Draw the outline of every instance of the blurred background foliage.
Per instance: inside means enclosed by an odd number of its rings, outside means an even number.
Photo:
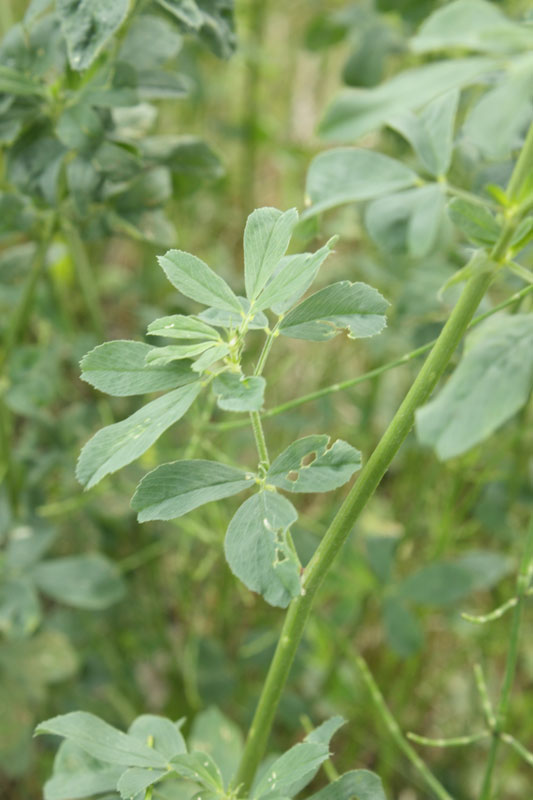
[[[245,217],[256,205],[303,208],[305,177],[312,157],[324,147],[315,130],[329,100],[342,85],[372,87],[399,70],[428,59],[407,50],[407,40],[437,4],[434,0],[391,2],[236,0],[234,36],[229,1],[204,2],[207,18],[193,29],[162,6],[147,4],[113,43],[124,66],[109,85],[105,54],[86,75],[69,69],[57,21],[45,16],[26,33],[16,26],[28,9],[25,0],[1,0],[0,65],[24,64],[47,79],[50,90],[45,113],[31,92],[1,106],[0,325],[7,331],[12,310],[21,301],[39,239],[51,213],[58,217],[31,314],[12,349],[1,380],[4,491],[1,498],[0,625],[0,792],[7,800],[36,800],[54,755],[45,741],[30,741],[35,720],[81,707],[123,728],[142,711],[189,718],[214,704],[243,728],[248,723],[276,641],[282,615],[234,580],[223,558],[222,537],[235,507],[232,500],[203,507],[186,519],[139,526],[127,502],[139,477],[149,468],[184,453],[255,463],[250,431],[206,429],[201,409],[124,471],[84,494],[73,477],[78,450],[94,430],[137,409],[137,399],[107,399],[79,380],[78,359],[105,339],[140,339],[148,321],[164,313],[190,313],[189,303],[170,288],[154,257],[173,244],[197,254],[237,287],[241,281],[241,236]],[[380,724],[345,644],[356,640],[402,726],[428,736],[449,736],[477,728],[481,719],[471,667],[481,658],[488,667],[489,686],[497,687],[506,649],[505,622],[476,627],[461,619],[461,610],[482,613],[510,597],[517,560],[517,541],[533,502],[531,483],[532,408],[527,407],[488,442],[443,465],[411,436],[359,524],[363,535],[348,544],[321,593],[319,608],[307,631],[276,726],[274,747],[284,748],[300,734],[303,714],[316,722],[340,712],[351,722],[337,738],[336,758],[341,768],[373,768],[397,800],[422,800],[427,794]],[[299,246],[321,244],[332,234],[342,234],[326,280],[368,280],[392,302],[387,333],[362,345],[340,337],[323,349],[300,342],[279,342],[269,373],[267,407],[373,368],[435,337],[449,308],[436,292],[464,260],[451,225],[439,232],[439,245],[421,259],[410,255],[401,244],[385,251],[364,231],[360,210],[350,205],[301,227]],[[328,396],[266,421],[270,440],[281,449],[295,437],[324,430],[370,452],[416,373],[416,360],[354,388]],[[484,759],[449,750],[429,753],[428,761],[460,800],[478,783]],[[295,539],[303,558],[312,552],[343,494],[304,496]],[[525,640],[510,728],[522,741],[531,744],[533,650]],[[481,169],[466,145],[455,167],[460,178],[474,186],[506,174],[507,165],[486,159]],[[502,764],[506,800],[526,798],[532,772],[508,752]],[[404,160],[407,144],[390,127],[361,141]],[[62,97],[96,97],[103,86],[112,91],[93,114],[81,102],[65,106]],[[513,18],[532,12],[526,0],[498,4]],[[512,277],[496,287],[495,301],[523,285]],[[58,173],[66,149],[68,167]]]

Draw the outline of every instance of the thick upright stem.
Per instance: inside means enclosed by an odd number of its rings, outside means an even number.
[[[425,363],[381,440],[337,513],[307,568],[304,580],[305,594],[291,602],[249,732],[236,782],[245,794],[249,790],[258,765],[263,756],[276,710],[316,594],[335,557],[347,539],[359,515],[374,492],[413,425],[415,410],[427,400],[450,360],[492,279],[491,273],[483,273],[470,279]]]

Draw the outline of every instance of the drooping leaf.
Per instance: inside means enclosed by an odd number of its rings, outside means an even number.
[[[195,716],[189,738],[189,743],[192,750],[208,753],[219,767],[226,786],[229,785],[239,765],[243,746],[243,738],[240,729],[216,707],[211,707]]]
[[[179,315],[173,315],[157,319],[149,324],[147,331],[149,335],[180,339],[211,339],[217,342],[220,338],[218,332],[200,319],[191,316]]]
[[[424,444],[434,447],[439,458],[444,460],[461,454],[483,441],[512,416],[525,404],[531,391],[533,380],[533,315],[517,314],[513,316],[495,316],[476,328],[468,337],[464,354],[458,366],[437,397],[416,412],[416,429],[419,440]]]
[[[303,301],[284,317],[279,327],[280,333],[291,338],[299,338],[314,341],[325,341],[334,337],[344,330],[348,331],[349,338],[363,338],[379,334],[386,325],[385,312],[389,304],[377,290],[363,283],[357,282],[342,281],[324,288]]]
[[[289,501],[275,492],[264,491],[252,496],[239,508],[229,524],[225,541],[225,555],[232,572],[250,589],[263,595],[264,599],[272,605],[286,607],[292,598],[300,594],[300,566],[288,540],[289,527],[297,520],[297,512]]]
[[[123,772],[116,785],[120,795],[123,800],[135,800],[136,797],[143,798],[147,788],[154,785],[163,777],[169,773],[166,769],[159,769],[136,767],[131,767]]]
[[[158,258],[159,263],[169,280],[182,294],[202,304],[241,315],[242,309],[238,299],[225,281],[196,256],[179,250],[170,250],[165,255]]]
[[[190,370],[190,362],[172,363],[163,366],[147,365],[146,358],[153,348],[149,345],[139,342],[123,340],[116,340],[98,346],[84,356],[80,364],[82,371],[82,379],[101,391],[114,396],[128,396],[172,389],[197,380],[197,376]]]
[[[88,489],[95,485],[105,476],[116,471],[137,458],[149,448],[169,426],[177,421],[185,414],[200,392],[201,384],[197,382],[179,388],[149,403],[126,419],[106,427],[97,432],[82,449],[77,466],[76,474],[79,481]]]
[[[361,453],[346,442],[338,440],[330,445],[330,437],[326,435],[311,435],[295,441],[278,456],[269,468],[267,475],[268,482],[284,490],[294,492],[323,492],[330,491],[346,483],[357,470],[361,468]]]
[[[83,70],[90,66],[98,54],[126,18],[129,8],[129,0],[114,0],[112,4],[105,0],[57,0],[56,5],[66,43],[71,67],[76,70]]]
[[[310,207],[304,213],[303,218],[343,204],[372,199],[416,184],[418,177],[414,171],[400,162],[380,153],[365,149],[350,147],[343,147],[330,150],[319,154],[312,160],[306,179],[306,199]]]
[[[266,207],[257,209],[250,214],[247,220],[244,233],[244,260],[246,295],[250,301],[256,298],[269,280],[287,250],[293,230],[298,220],[298,213],[294,208],[284,212],[274,208]]]
[[[457,112],[459,92],[456,88],[432,100],[417,116],[408,110],[398,112],[387,120],[387,124],[396,130],[407,139],[417,154],[425,168],[435,177],[446,175],[450,167],[453,147],[453,138],[455,117]]]
[[[332,237],[327,244],[314,253],[303,253],[284,257],[279,261],[278,269],[257,300],[256,306],[262,308],[270,308],[278,315],[283,313],[297,302],[313,282],[320,268],[330,253],[338,237]]]
[[[310,796],[307,800],[352,800],[355,798],[358,800],[387,800],[383,788],[381,780],[378,776],[371,772],[366,770],[355,770],[346,773],[321,790]]]
[[[262,376],[253,376],[247,377],[235,373],[225,372],[216,377],[213,383],[213,390],[217,397],[217,404],[221,409],[238,412],[251,411],[259,411],[263,405],[266,382]]]
[[[451,219],[466,235],[473,242],[484,246],[494,244],[500,233],[500,227],[490,211],[484,206],[473,203],[461,198],[453,198],[448,205],[448,212]]]
[[[135,737],[122,732],[92,714],[85,712],[73,712],[55,717],[39,724],[36,729],[36,734],[52,734],[61,736],[77,745],[90,755],[103,762],[120,765],[159,768],[165,768],[166,764],[165,758],[155,750]]]
[[[313,778],[320,766],[329,756],[329,743],[305,741],[295,745],[276,760],[261,778],[252,791],[253,800],[271,797],[286,797],[291,796],[290,792],[295,785],[301,790]]]
[[[223,781],[222,776],[218,767],[208,753],[198,752],[192,752],[174,756],[170,761],[170,765],[178,775],[201,785],[205,787],[208,791],[212,791],[216,794],[223,793]]]
[[[255,481],[255,475],[217,462],[199,459],[178,461],[159,466],[144,477],[138,486],[131,502],[132,508],[138,512],[139,522],[154,520],[167,520],[179,517],[204,504],[237,494],[253,485]]]
[[[35,567],[32,572],[33,579],[40,590],[57,601],[76,607],[97,610],[106,608],[123,598],[125,591],[125,586],[119,571],[112,562],[99,553],[45,560]]]
[[[373,89],[345,89],[331,103],[320,125],[319,131],[324,139],[339,141],[353,141],[381,126],[394,114],[401,111],[419,109],[435,98],[453,89],[460,88],[476,82],[479,78],[497,67],[499,62],[489,58],[480,56],[473,56],[469,58],[458,58],[426,64],[405,70]]]
[[[238,297],[241,308],[239,313],[231,311],[220,310],[216,308],[209,308],[199,314],[198,318],[213,326],[228,329],[236,329],[242,324],[244,317],[250,316],[250,301],[246,298],[242,297]],[[268,327],[268,319],[262,311],[254,311],[247,324],[249,330],[255,330],[263,329]]]
[[[421,25],[417,34],[410,42],[411,48],[417,53],[430,52],[458,48],[497,54],[531,46],[532,37],[526,26],[511,22],[494,3],[483,0],[455,0],[435,10]]]

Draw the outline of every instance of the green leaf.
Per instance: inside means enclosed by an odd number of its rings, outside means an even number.
[[[217,331],[212,327],[204,322],[200,319],[190,316],[180,315],[173,315],[156,319],[156,320],[149,324],[147,331],[149,335],[180,339],[211,339],[219,342],[220,337]]]
[[[242,309],[238,299],[225,281],[196,256],[179,250],[169,250],[164,256],[158,257],[158,261],[170,282],[184,295],[200,303],[226,311],[241,313]]]
[[[286,251],[290,241],[293,230],[298,220],[297,210],[293,208],[283,213],[277,209],[268,207],[257,209],[248,216],[244,233],[244,262],[246,294],[249,300],[255,299],[268,282]]]
[[[226,787],[229,785],[235,774],[239,765],[243,747],[243,738],[240,729],[216,707],[211,707],[195,716],[189,738],[190,749],[207,753],[211,756],[220,769]]]
[[[209,367],[229,354],[230,348],[224,344],[220,344],[212,347],[204,351],[204,352],[200,357],[196,359],[192,366],[192,368],[195,372],[200,373],[207,371]]]
[[[169,762],[174,771],[182,777],[204,786],[208,791],[212,791],[216,794],[223,794],[223,780],[220,771],[209,754],[201,752],[192,752],[173,757]]]
[[[398,112],[387,120],[387,124],[396,130],[409,141],[422,163],[429,173],[436,177],[446,174],[450,167],[452,157],[454,126],[459,98],[459,92],[456,88],[438,97],[430,103],[417,115],[407,110]]]
[[[400,596],[413,602],[431,607],[447,607],[455,604],[469,594],[472,590],[472,582],[470,572],[456,563],[448,562],[434,562],[410,575],[397,586]]]
[[[513,316],[500,315],[492,318],[476,328],[467,339],[464,354],[459,365],[436,398],[416,412],[416,429],[419,440],[424,444],[434,447],[439,458],[445,460],[461,454],[483,441],[512,416],[525,404],[531,391],[533,379],[533,315],[517,314]]]
[[[79,103],[65,109],[58,120],[56,130],[59,139],[67,148],[83,152],[94,150],[99,146],[104,134],[104,128],[101,116],[95,109],[86,104]]]
[[[414,52],[421,53],[459,48],[482,52],[498,53],[531,47],[532,37],[526,26],[511,22],[494,3],[483,0],[455,0],[434,11],[421,25],[417,35],[411,39],[410,45]]]
[[[358,800],[386,800],[381,780],[378,776],[371,772],[366,770],[355,770],[346,773],[318,792],[310,796],[307,800],[353,800],[354,797]]]
[[[300,566],[288,540],[289,528],[297,520],[297,512],[289,501],[275,492],[263,491],[246,500],[233,517],[227,530],[225,542],[225,555],[232,572],[250,589],[263,595],[265,600],[272,605],[286,607],[292,598],[299,595],[301,591],[300,576]]]
[[[82,371],[82,379],[101,391],[114,396],[126,396],[142,394],[176,388],[197,380],[197,376],[190,370],[190,362],[178,364],[174,363],[162,366],[146,365],[146,358],[153,348],[145,343],[123,340],[118,340],[99,345],[84,356],[80,364]]]
[[[115,792],[118,780],[123,772],[123,767],[110,767],[106,764],[91,757],[81,749],[69,741],[64,741],[61,745],[54,761],[54,774],[44,785],[44,800],[78,800],[107,792]]]
[[[57,0],[56,6],[64,36],[66,40],[69,59],[71,67],[76,70],[83,70],[90,66],[98,54],[126,18],[129,8],[129,0],[114,0],[111,4],[106,0]]]
[[[209,308],[199,314],[198,318],[211,325],[224,328],[229,330],[238,328],[242,324],[244,317],[249,315],[250,311],[250,301],[246,298],[242,297],[238,297],[239,302],[241,309],[240,313],[226,311],[215,308]],[[248,330],[260,329],[264,329],[268,327],[268,318],[260,311],[255,311],[247,324]]]
[[[269,468],[267,475],[268,482],[282,489],[293,492],[323,492],[330,491],[344,485],[361,466],[361,453],[346,442],[339,440],[330,445],[330,437],[326,435],[311,435],[295,441],[278,456]]]
[[[480,78],[498,67],[498,61],[489,58],[475,57],[459,58],[431,63],[405,70],[373,89],[347,89],[342,91],[330,105],[320,125],[319,132],[325,139],[339,141],[353,141],[383,125],[397,112],[420,109],[435,98],[453,89],[460,88],[476,82]]]
[[[65,715],[57,716],[39,724],[36,729],[36,734],[52,734],[61,736],[77,745],[90,755],[103,762],[120,765],[159,768],[166,768],[166,759],[154,749],[143,743],[133,736],[126,734],[111,726],[92,714],[85,712],[72,712]]]
[[[282,314],[296,303],[313,282],[321,266],[330,253],[338,237],[334,236],[324,246],[314,253],[303,253],[284,257],[279,261],[278,269],[255,303],[258,308],[271,308],[278,315]]]
[[[461,198],[453,198],[448,205],[448,212],[451,219],[466,235],[470,240],[477,244],[483,245],[492,244],[497,240],[500,233],[500,227],[490,212],[486,207],[470,202]]]
[[[201,384],[197,382],[177,389],[147,404],[125,420],[106,427],[97,432],[82,449],[77,466],[76,474],[79,481],[88,489],[95,485],[105,476],[116,471],[142,455],[159,437],[163,432],[185,414],[200,392]]]
[[[235,50],[236,44],[233,15],[233,3],[226,0],[157,0],[160,6],[172,14],[189,29],[196,33],[219,58],[229,58]]]
[[[116,785],[121,797],[124,800],[135,800],[136,797],[144,798],[146,789],[155,784],[169,772],[165,769],[160,769],[132,767],[123,772]]]
[[[179,517],[204,504],[237,494],[253,485],[255,481],[255,475],[217,462],[204,460],[182,460],[159,466],[144,477],[138,486],[131,502],[131,507],[138,512],[139,522],[154,520],[167,520]]]
[[[342,147],[321,153],[312,160],[306,179],[306,202],[311,206],[302,214],[305,218],[330,208],[345,204],[372,199],[416,184],[419,179],[417,174],[402,163],[385,155],[370,150],[352,147]]]
[[[297,306],[284,317],[279,327],[280,333],[291,338],[305,339],[313,341],[325,341],[334,337],[344,330],[348,331],[349,338],[361,338],[373,336],[381,332],[386,325],[385,312],[389,304],[377,290],[363,283],[357,282],[342,281],[326,287],[312,295]]]
[[[366,209],[365,222],[368,232],[378,246],[387,252],[401,254],[407,253],[414,258],[419,258],[429,253],[434,246],[442,221],[445,197],[442,187],[437,183],[380,198],[371,203]]]
[[[149,714],[145,714],[136,718],[129,728],[128,734],[137,738],[153,747],[166,758],[168,759],[175,755],[187,752],[186,744],[180,729],[182,722],[173,722],[165,717]]]
[[[260,798],[292,796],[292,791],[294,786],[298,787],[296,791],[300,791],[312,779],[323,762],[329,758],[329,743],[306,741],[297,744],[277,759],[272,764],[253,789],[252,794],[253,800],[260,800]]]
[[[123,598],[125,591],[125,585],[119,571],[113,563],[102,555],[95,553],[85,555],[73,556],[47,560],[37,565],[32,572],[33,579],[40,590],[57,601],[79,608],[98,610],[106,608]]]
[[[0,64],[0,93],[17,96],[43,95],[44,91],[42,85],[38,83],[31,78],[20,72],[6,65]]]
[[[165,366],[175,361],[193,358],[216,346],[213,341],[202,342],[193,342],[183,345],[171,345],[151,348],[146,357],[146,362],[147,366]]]
[[[26,525],[16,526],[10,533],[5,551],[5,562],[10,570],[24,571],[36,564],[46,553],[51,547],[57,537],[57,530],[44,525],[40,522],[31,527]]]
[[[472,591],[478,591],[490,589],[496,585],[505,577],[512,572],[514,567],[513,560],[507,556],[494,552],[483,550],[471,550],[455,560],[455,562],[460,568],[465,570],[469,573],[470,577]]]
[[[216,377],[213,383],[213,390],[217,397],[217,404],[221,409],[238,412],[260,410],[263,406],[266,383],[265,379],[259,376],[246,377],[235,373],[225,372]]]
[[[22,638],[28,636],[36,630],[41,620],[41,610],[38,596],[30,580],[23,576],[3,576],[0,585],[0,630],[7,638]]]
[[[383,607],[383,622],[387,644],[395,653],[403,658],[407,658],[420,650],[424,639],[424,634],[416,617],[397,595],[385,596]]]

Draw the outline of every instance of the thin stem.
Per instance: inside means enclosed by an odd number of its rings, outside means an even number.
[[[256,367],[254,372],[254,376],[259,376],[262,374],[274,340],[277,336],[277,330],[279,325],[279,321],[274,328],[270,331],[268,333]]]
[[[381,692],[365,660],[360,654],[352,652],[352,656],[358,668],[376,709],[396,745],[407,758],[439,800],[453,800],[452,797],[405,738],[396,720],[389,709]]]
[[[434,339],[424,345],[409,352],[398,358],[356,377],[320,389],[269,409],[261,415],[262,420],[267,419],[292,410],[302,405],[320,398],[352,387],[374,378],[390,370],[403,365],[429,351],[435,344],[438,339]],[[475,317],[469,325],[468,330],[499,311],[515,303],[519,302],[533,291],[533,286],[528,286],[517,292],[488,311]],[[209,428],[222,431],[247,426],[247,419],[212,424]]]
[[[517,603],[517,598],[515,597],[510,599],[492,611],[485,615],[474,615],[464,612],[461,615],[462,618],[475,624],[485,624],[497,620],[504,616],[506,612],[515,607]]]
[[[78,277],[80,288],[94,332],[99,339],[103,339],[105,330],[102,311],[90,262],[85,245],[76,228],[70,221],[63,221],[63,231]]]
[[[514,737],[510,734],[504,732],[501,737],[502,741],[511,746],[517,753],[519,755],[531,766],[533,766],[533,753],[528,750]]]
[[[265,473],[267,471],[270,465],[269,457],[265,438],[259,413],[256,411],[254,412],[250,412],[250,418],[259,459],[260,467]]]
[[[533,123],[529,129],[512,174],[507,189],[507,194],[512,202],[520,202],[522,199],[521,195],[524,188],[531,179],[531,175],[533,160]],[[528,198],[524,199],[528,202]]]
[[[411,732],[406,733],[407,738],[417,743],[425,746],[442,748],[466,746],[478,742],[487,738],[491,735],[489,731],[486,730],[473,734],[458,737],[446,738],[430,738],[421,736]]]
[[[494,728],[492,741],[480,796],[480,800],[491,800],[493,795],[492,784],[493,773],[509,708],[511,693],[517,666],[519,637],[524,605],[528,590],[533,568],[533,517],[531,518],[524,551],[517,580],[516,594],[517,602],[513,612],[507,655],[505,671],[496,714],[496,723]]]
[[[493,707],[491,702],[482,668],[480,664],[474,664],[474,675],[477,689],[480,699],[483,711],[487,724],[491,730],[494,730],[496,723],[496,719]]]
[[[494,210],[498,210],[501,208],[496,204],[483,196],[483,198],[473,193],[450,184],[444,180],[443,182],[447,193],[464,199],[474,204],[490,208]]]

